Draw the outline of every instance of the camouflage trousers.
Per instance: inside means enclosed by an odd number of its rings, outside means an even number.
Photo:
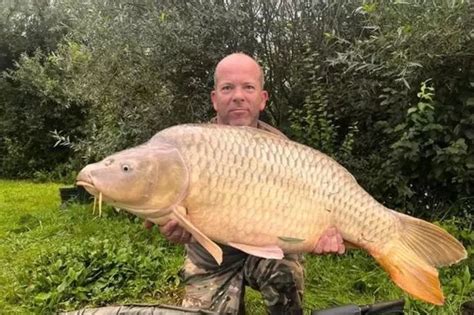
[[[210,310],[222,314],[245,314],[244,296],[246,285],[261,292],[269,314],[303,314],[302,305],[304,273],[301,255],[288,255],[282,260],[267,259],[251,256],[226,246],[221,246],[224,253],[222,265],[217,265],[211,256],[196,242],[186,245],[187,255],[181,275],[186,284],[185,289],[185,295],[182,306]]]

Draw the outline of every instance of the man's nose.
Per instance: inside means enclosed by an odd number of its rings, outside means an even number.
[[[235,101],[242,101],[244,100],[244,96],[243,89],[239,87],[234,88],[233,99]]]

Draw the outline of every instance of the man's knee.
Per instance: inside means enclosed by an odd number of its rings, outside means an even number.
[[[201,284],[197,286],[187,284],[185,290],[185,295],[182,302],[183,307],[214,311],[219,314],[233,314],[231,315],[239,314],[243,309],[242,290],[243,290],[242,286],[236,287],[230,285],[229,287],[225,286]]]
[[[245,276],[247,281],[251,287],[260,291],[271,314],[302,314],[302,302],[304,283],[304,272],[301,260],[296,256],[291,256],[287,259],[279,260],[272,260],[253,258],[246,263]]]
[[[203,269],[195,265],[192,260],[187,258],[181,273],[182,277],[185,282],[185,295],[182,302],[183,307],[211,310],[220,314],[238,314],[241,308],[243,288],[243,279],[241,267],[231,268],[224,272],[215,272]]]

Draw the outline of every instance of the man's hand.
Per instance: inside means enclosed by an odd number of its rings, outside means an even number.
[[[313,251],[313,254],[322,254],[337,253],[342,254],[345,252],[345,248],[343,240],[341,235],[334,226],[325,231],[318,241]]]
[[[170,220],[164,225],[159,227],[160,232],[166,239],[172,243],[179,244],[185,244],[190,242],[191,238],[191,234],[185,230],[180,226],[179,226],[178,222],[174,220]],[[144,225],[145,228],[150,229],[155,225],[152,222],[145,220]]]

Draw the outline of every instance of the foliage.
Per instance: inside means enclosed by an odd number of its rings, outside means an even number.
[[[311,46],[308,60],[309,69],[316,69],[316,75],[308,71],[307,83],[310,87],[305,94],[313,100],[310,106],[308,100],[295,112],[299,118],[292,117],[296,140],[303,142],[314,137],[315,146],[339,159],[356,177],[362,185],[378,199],[391,207],[426,217],[465,215],[472,211],[472,186],[474,178],[472,171],[472,104],[474,93],[472,82],[473,69],[471,60],[474,53],[470,31],[469,7],[465,1],[435,3],[417,2],[366,2],[353,11],[346,12],[346,22],[357,30],[356,34],[337,28],[325,33],[324,44],[333,48],[333,53],[319,62],[320,49]],[[417,87],[430,78],[429,88],[433,88],[432,101],[417,98]],[[418,106],[422,107],[426,116],[431,111],[430,122],[412,124],[418,113]],[[352,138],[350,148],[342,159],[338,157],[338,145],[347,148],[346,135]],[[315,117],[312,130],[307,117]],[[434,111],[422,104],[428,102],[434,107]],[[411,146],[410,157],[406,146]]]
[[[453,129],[441,120],[444,116],[439,114],[443,106],[433,100],[435,89],[423,81],[418,95],[420,101],[415,105],[409,108],[404,121],[393,128],[387,126],[386,132],[395,136],[396,141],[391,145],[392,154],[382,165],[381,173],[398,175],[386,178],[386,190],[395,189],[398,196],[403,197],[409,204],[403,205],[407,208],[417,211],[417,215],[424,214],[422,210],[416,208],[425,206],[418,201],[412,199],[416,191],[420,195],[424,195],[432,200],[426,205],[426,211],[431,212],[435,208],[444,205],[441,200],[456,200],[460,191],[468,193],[472,190],[472,179],[474,175],[474,161],[472,147],[473,139],[465,138],[459,131],[459,125]],[[465,207],[466,211],[472,209],[472,198],[467,198]]]
[[[69,20],[65,10],[55,4],[55,1],[47,0],[22,1],[12,0],[6,0],[1,2],[0,7],[0,71],[13,68],[15,62],[19,59],[22,54],[32,55],[35,51],[39,49],[47,53],[53,52],[63,37],[67,32]]]
[[[2,138],[0,142],[0,164],[3,176],[27,177],[38,171],[50,171],[70,161],[70,149],[62,146],[54,146],[55,141],[51,134],[54,130],[67,129],[71,137],[79,137],[83,134],[82,123],[88,113],[76,98],[65,91],[66,74],[61,67],[61,61],[53,55],[46,56],[39,51],[33,57],[23,56],[20,60],[16,71],[5,72],[4,80],[0,82],[0,89],[2,97],[2,103],[0,103],[0,127],[2,131]]]
[[[315,69],[319,67],[317,59],[320,53],[308,51],[308,57],[304,60],[306,71],[310,74],[308,88],[309,90],[304,93],[306,96],[302,108],[295,108],[290,110],[291,136],[304,144],[315,147],[339,160],[342,164],[352,157],[352,151],[355,137],[358,130],[356,121],[348,127],[345,135],[343,135],[334,115],[330,112],[329,96],[323,86],[322,78],[317,76]]]
[[[53,95],[58,96],[60,81],[64,81],[63,74],[59,74],[50,66],[48,54],[53,54],[59,43],[67,32],[69,20],[64,10],[53,1],[45,0],[33,1],[2,1],[0,8],[0,69],[3,73],[0,77],[0,176],[9,177],[31,177],[36,171],[51,172],[58,164],[63,165],[69,161],[70,153],[64,148],[53,148],[54,141],[49,134],[62,120],[65,126],[70,124],[72,134],[76,134],[74,120],[81,119],[82,113],[74,105],[66,110],[64,99],[56,99]],[[19,62],[24,67],[19,67]]]
[[[275,1],[130,1],[44,1],[14,2],[2,7],[0,22],[8,26],[0,32],[0,46],[9,47],[0,84],[0,177],[72,178],[80,167],[118,150],[144,142],[159,130],[174,124],[207,121],[213,114],[208,100],[213,84],[213,67],[220,58],[231,52],[242,51],[255,56],[265,70],[270,101],[262,117],[280,128],[293,139],[328,153],[349,169],[370,193],[390,207],[427,217],[463,216],[472,211],[474,116],[472,13],[473,4],[463,0],[431,2],[425,1]],[[11,38],[22,38],[16,46]]]

